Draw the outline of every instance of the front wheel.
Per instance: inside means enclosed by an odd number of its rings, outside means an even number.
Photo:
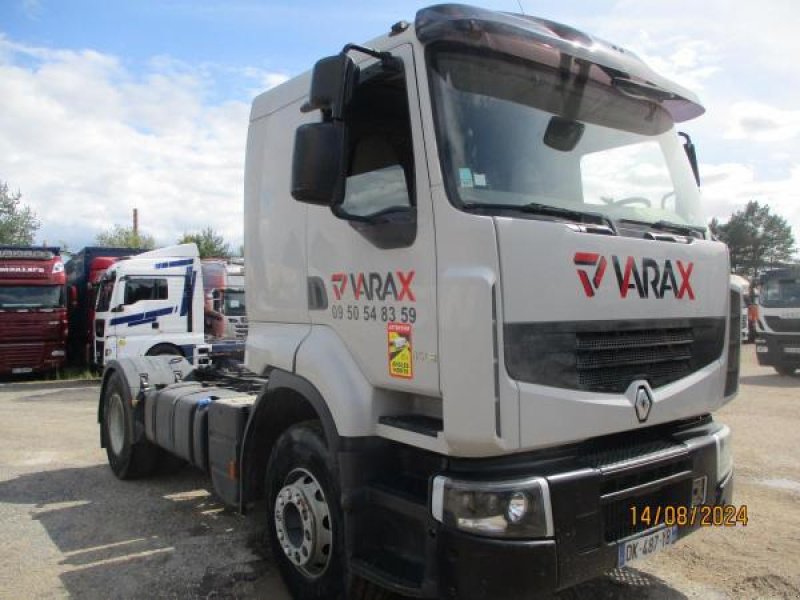
[[[280,436],[274,447],[268,462],[265,485],[268,502],[267,520],[270,548],[292,597],[298,600],[323,599],[344,599],[345,581],[343,524],[334,467],[319,422],[311,421],[292,426]]]
[[[129,479],[148,475],[155,470],[159,451],[158,447],[147,440],[134,441],[134,414],[129,391],[120,373],[113,373],[108,382],[104,395],[103,418],[102,423],[103,433],[109,464],[115,475],[120,479]]]
[[[792,376],[797,368],[789,366],[783,366],[776,366],[774,367],[777,373],[782,376]]]

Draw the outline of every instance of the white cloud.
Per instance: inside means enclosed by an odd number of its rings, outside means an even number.
[[[786,141],[800,136],[800,110],[783,110],[760,102],[735,102],[730,109],[730,127],[725,136],[730,139],[740,139],[764,142]]]
[[[63,239],[74,245],[92,242],[96,233],[116,223],[129,224],[133,206],[139,209],[141,230],[154,235],[159,243],[170,244],[185,232],[211,225],[236,247],[242,240],[243,162],[249,106],[244,100],[207,101],[214,93],[214,71],[206,65],[195,67],[160,57],[152,59],[142,74],[135,73],[118,58],[89,50],[71,51],[20,45],[0,36],[0,79],[3,83],[3,109],[0,113],[0,177],[23,194],[23,200],[35,209],[44,223],[38,237],[52,243]],[[258,71],[260,91],[285,79],[282,75]],[[253,81],[241,78],[240,93],[243,98]]]

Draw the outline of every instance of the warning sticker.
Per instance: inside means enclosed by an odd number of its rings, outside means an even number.
[[[389,374],[394,377],[407,378],[413,378],[412,351],[412,328],[410,324],[396,323],[387,323],[388,352],[389,362]]]

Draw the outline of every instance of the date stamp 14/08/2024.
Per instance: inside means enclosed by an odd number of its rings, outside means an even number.
[[[734,505],[724,505],[710,506],[706,505],[686,506],[682,505],[630,506],[631,525],[636,526],[643,525],[649,527],[664,525],[668,527],[677,526],[725,527],[748,526],[748,506],[743,504],[738,506]]]

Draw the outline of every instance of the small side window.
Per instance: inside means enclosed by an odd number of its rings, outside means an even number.
[[[125,281],[124,302],[126,306],[140,301],[153,300],[166,300],[168,297],[167,279],[145,278],[136,278]]]

